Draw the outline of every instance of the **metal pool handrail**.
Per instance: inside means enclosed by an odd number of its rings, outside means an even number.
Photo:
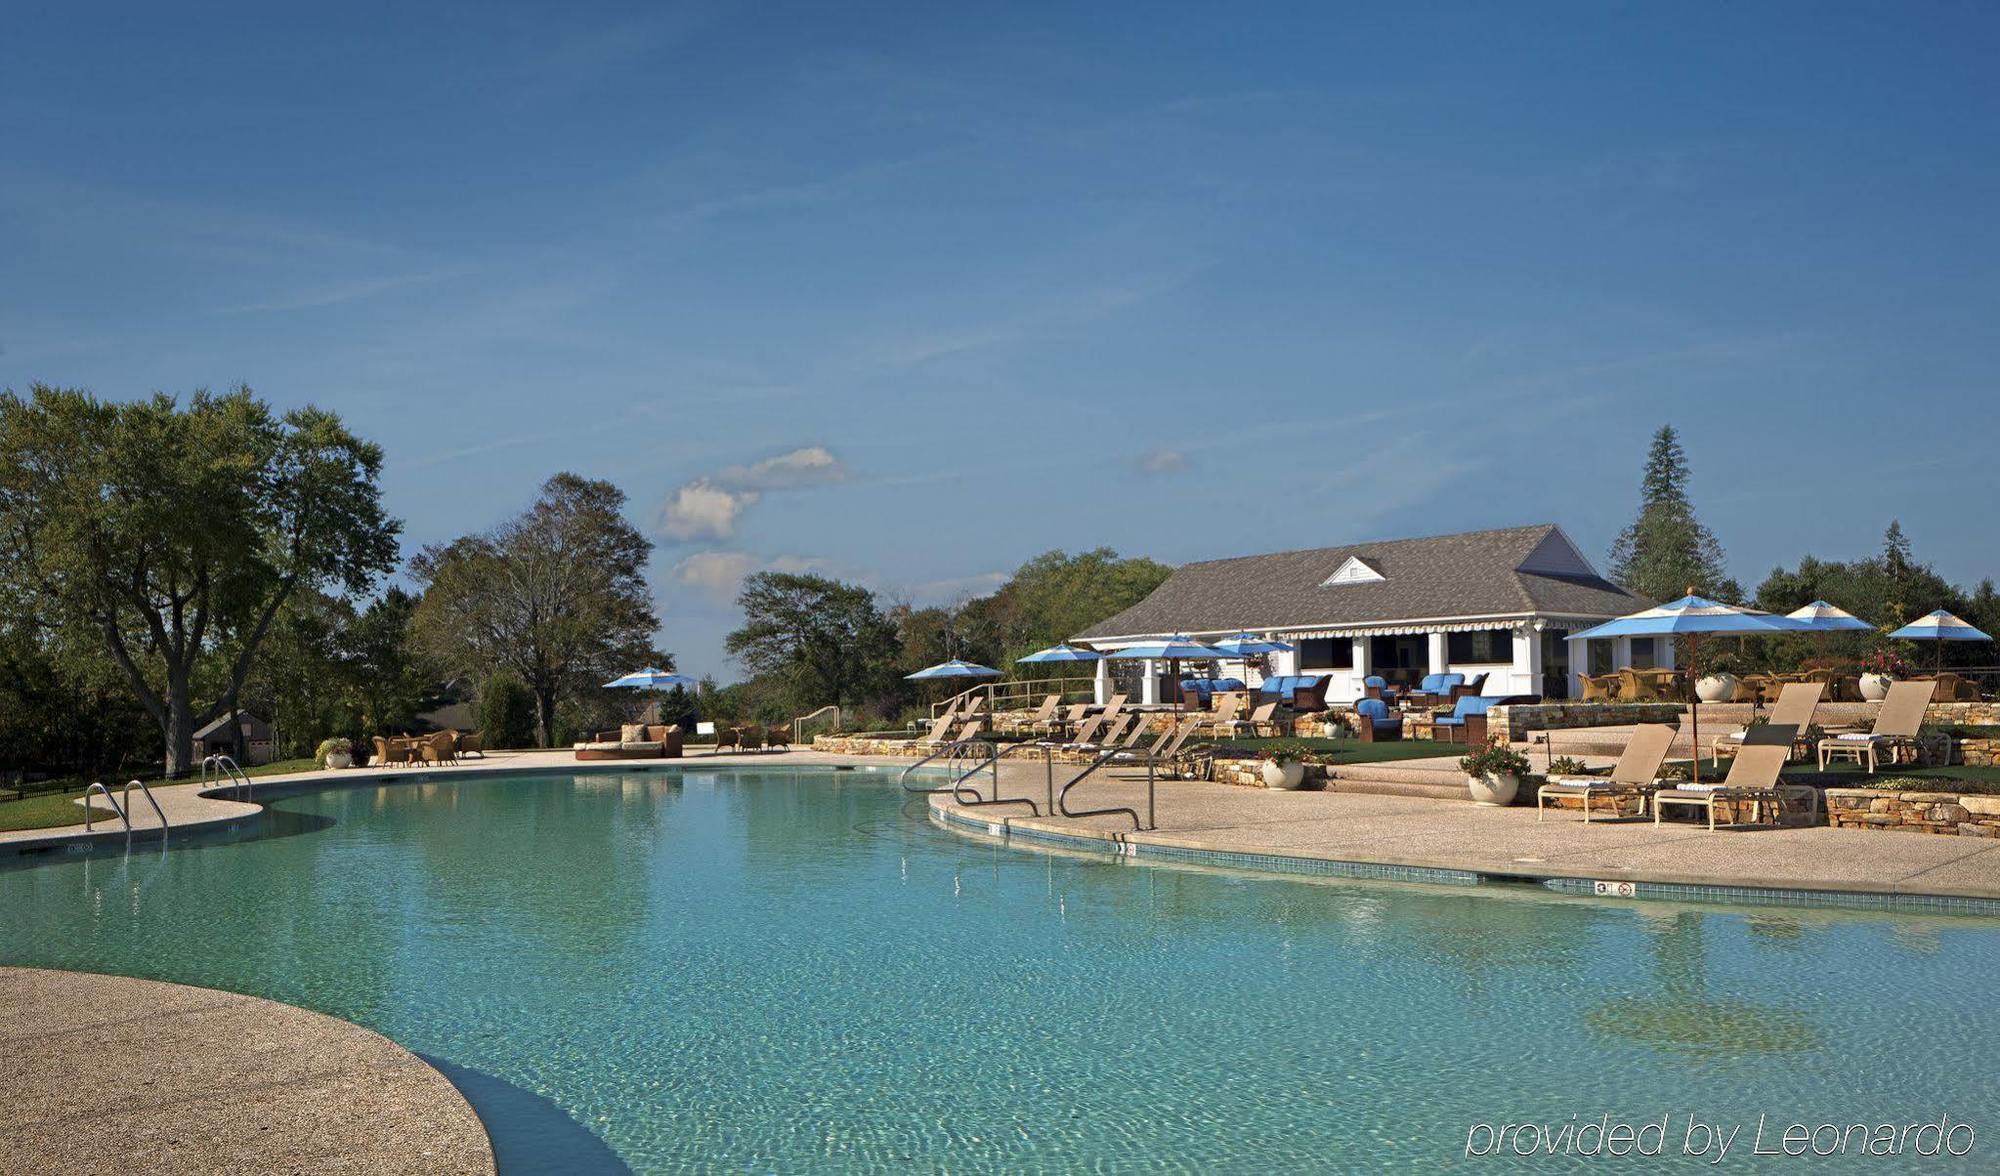
[[[122,791],[123,803],[120,811],[130,814],[129,793],[134,786],[138,787],[143,796],[154,810],[160,823],[163,844],[168,836],[170,824],[157,800],[143,781],[135,778],[128,780]],[[129,844],[132,834],[133,828],[128,814],[126,818],[126,826]]]
[[[85,815],[86,830],[91,831],[94,826],[93,811],[90,804],[90,798],[93,793],[102,794],[124,824],[129,836],[131,831],[131,823],[126,811],[103,783],[94,782],[84,790],[82,798]]]
[[[976,736],[950,742],[906,767],[899,775],[898,784],[906,792],[918,795],[928,795],[958,791],[957,780],[948,786],[935,788],[911,788],[907,782],[912,772],[935,760],[941,759],[958,760],[975,745],[991,742],[981,737]]]
[[[1024,749],[1044,751],[1049,807],[1053,813],[1054,799],[1052,745],[1044,743],[1014,743],[1003,746],[997,743],[990,743],[991,751],[986,758],[958,776],[953,785],[954,798],[961,806],[974,807],[1013,804],[1026,804],[1034,815],[1040,816],[1043,811],[1027,798],[1002,799],[999,794],[999,760]],[[991,768],[993,784],[993,800],[980,799],[976,789],[968,788],[965,782],[978,773]],[[974,799],[964,799],[968,791]]]
[[[205,758],[202,765],[202,784],[206,786],[212,767],[225,780],[231,782],[239,794],[236,798],[247,801],[253,799],[253,786],[251,780],[231,757],[225,754],[214,754]]]
[[[1122,806],[1071,811],[1067,805],[1067,796],[1076,785],[1119,756],[1121,750],[1114,748],[1103,751],[1081,772],[1065,784],[1056,798],[1056,811],[1068,818],[1122,814],[1130,816],[1134,823],[1134,831],[1140,831],[1150,826],[1142,824],[1137,810]],[[1154,785],[1154,764],[1149,756],[1146,760],[1148,791],[1148,817],[1152,817]]]

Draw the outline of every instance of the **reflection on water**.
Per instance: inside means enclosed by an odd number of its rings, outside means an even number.
[[[1919,1001],[1882,1001],[1863,1018],[1846,1011],[1857,994],[1958,992],[2000,964],[2000,933],[1986,920],[1595,902],[1529,888],[1454,888],[1252,875],[1001,846],[936,829],[884,774],[705,770],[393,784],[289,797],[258,836],[41,864],[0,874],[0,961],[121,972],[250,992],[359,1021],[447,1065],[488,1120],[516,1127],[502,1163],[536,1170],[540,1146],[575,1149],[579,1129],[609,1150],[577,1152],[600,1170],[692,1167],[1038,1169],[1130,1164],[1272,1168],[1434,1165],[1458,1156],[1470,1122],[1613,1112],[1657,1116],[1695,1091],[1715,1116],[1797,1108],[1891,1118],[1940,1106],[1992,1106],[2000,1092],[2000,1052],[1975,1005],[1961,1033],[1935,1034]]]

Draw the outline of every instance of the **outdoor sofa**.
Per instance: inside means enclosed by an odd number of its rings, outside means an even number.
[[[574,746],[575,759],[581,761],[662,758],[680,758],[683,753],[683,736],[678,725],[649,725],[627,724],[619,730],[597,733],[586,741],[577,742]]]
[[[1325,697],[1330,681],[1329,675],[1292,675],[1266,677],[1256,689],[1263,701],[1274,701],[1299,713],[1319,712],[1328,709]]]

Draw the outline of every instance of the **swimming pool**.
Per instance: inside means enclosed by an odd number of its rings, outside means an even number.
[[[374,1028],[441,1064],[488,1120],[504,1170],[722,1168],[787,1171],[906,1166],[969,1170],[1134,1166],[1246,1170],[1446,1164],[1462,1158],[1474,1124],[1671,1117],[1676,1149],[1687,1113],[1730,1123],[1780,1122],[1979,1118],[2000,1102],[2000,1058],[1988,989],[2000,966],[2000,923],[1979,918],[1591,902],[1532,889],[1265,878],[999,846],[936,828],[886,774],[820,770],[685,770],[410,782],[279,799],[265,836],[21,865],[0,872],[0,962],[112,972],[224,988],[302,1005]]]

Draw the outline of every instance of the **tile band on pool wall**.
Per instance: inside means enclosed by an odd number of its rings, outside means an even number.
[[[1109,856],[1249,869],[1278,874],[1330,876],[1457,885],[1480,885],[1489,879],[1475,871],[1324,860],[1283,855],[1194,849],[1055,832],[983,819],[934,807],[930,809],[933,821],[1005,840],[1034,841],[1099,852]],[[2000,916],[2000,900],[1957,896],[1720,886],[1636,881],[1632,898],[1738,904],[1879,910]],[[1540,878],[1539,885],[1559,893],[1598,897],[1593,879]]]

